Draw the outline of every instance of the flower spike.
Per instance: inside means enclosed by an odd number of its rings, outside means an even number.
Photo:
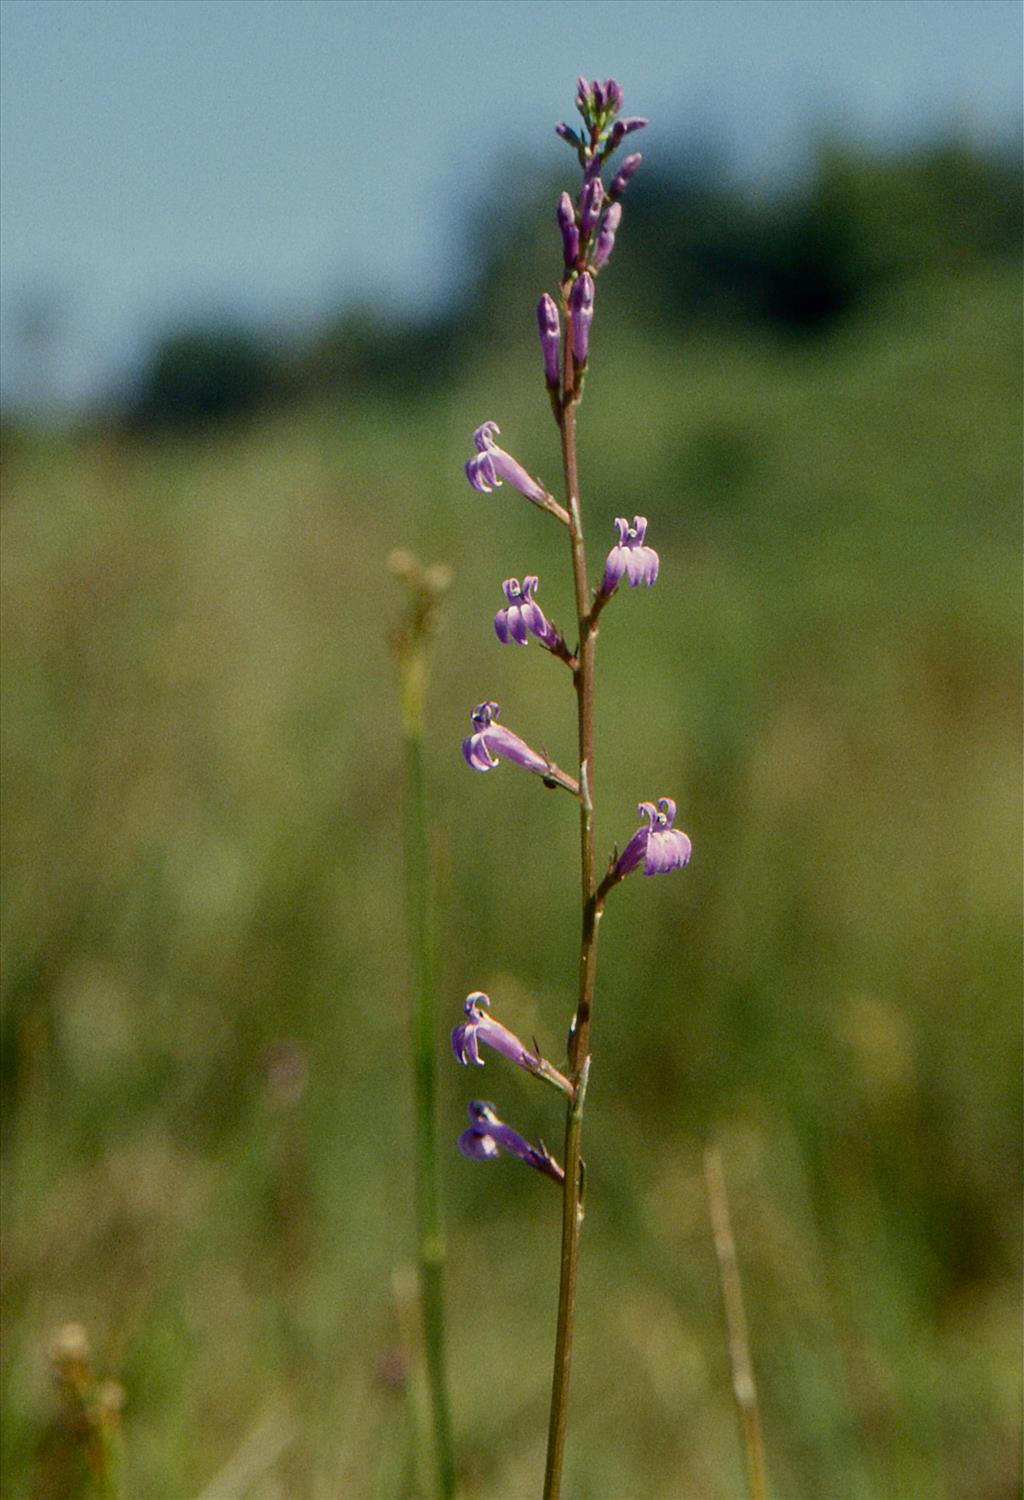
[[[647,517],[635,516],[631,525],[625,518],[616,518],[615,524],[619,534],[619,543],[612,548],[607,557],[600,595],[608,598],[615,592],[624,574],[631,587],[650,586],[657,580],[659,569],[658,552],[645,544]]]
[[[503,1149],[514,1155],[526,1164],[550,1177],[559,1185],[565,1179],[563,1170],[540,1141],[534,1146],[498,1117],[493,1105],[485,1101],[475,1100],[467,1108],[472,1125],[459,1137],[459,1150],[470,1159],[485,1160],[497,1159]]]

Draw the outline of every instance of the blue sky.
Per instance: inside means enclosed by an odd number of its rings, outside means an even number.
[[[1020,113],[1022,12],[1015,0],[521,0],[5,0],[0,11],[3,380],[9,395],[31,394],[21,347],[26,310],[38,305],[55,310],[58,354],[49,389],[68,403],[102,393],[161,327],[216,309],[285,327],[351,300],[378,299],[403,310],[443,298],[460,275],[450,226],[493,188],[495,175],[548,170],[565,150],[551,132],[556,119],[570,116],[576,73],[620,78],[629,108],[652,118],[643,148],[651,158],[675,156],[681,139],[711,138],[752,181],[799,169],[809,139],[824,130],[876,143],[926,137],[952,125],[978,141],[1013,139]]]

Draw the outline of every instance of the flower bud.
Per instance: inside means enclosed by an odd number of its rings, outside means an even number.
[[[618,226],[622,215],[622,209],[620,204],[614,203],[609,208],[606,213],[599,233],[593,258],[593,264],[596,269],[600,269],[607,261],[612,251]]]
[[[540,298],[537,308],[538,327],[544,360],[546,383],[549,389],[557,390],[559,382],[560,321],[557,307],[551,296],[546,293]]]
[[[589,334],[594,312],[594,281],[589,273],[585,272],[575,282],[570,295],[570,311],[572,316],[573,350],[575,361],[582,366],[588,358]]]
[[[617,119],[613,125],[610,137],[610,150],[616,149],[626,135],[645,127],[649,121],[643,117],[630,116]]]
[[[609,257],[615,244],[615,236],[622,214],[622,202],[614,202],[604,216],[604,221],[594,251],[594,270],[600,270]]]
[[[576,222],[574,205],[568,192],[563,192],[559,201],[557,211],[557,219],[562,237],[564,261],[566,270],[575,268],[579,251],[579,232]]]
[[[632,153],[623,160],[609,190],[609,197],[613,201],[621,197],[630,179],[642,161],[642,155],[638,153]]]
[[[595,177],[586,184],[581,195],[580,238],[584,245],[589,238],[599,218],[605,195],[603,183],[599,177]]]

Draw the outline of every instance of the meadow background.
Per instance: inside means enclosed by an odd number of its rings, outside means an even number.
[[[559,272],[550,206],[572,163],[555,140],[539,171],[496,186],[461,222],[467,272],[453,301],[422,316],[360,308],[275,336],[236,319],[193,320],[156,341],[115,398],[64,411],[12,409],[4,425],[3,1496],[96,1496],[54,1389],[48,1349],[62,1324],[85,1325],[93,1373],[123,1389],[121,1467],[112,1492],[139,1500],[395,1500],[424,1493],[410,1283],[413,1241],[400,719],[387,638],[405,603],[385,560],[396,546],[454,570],[434,649],[427,732],[442,953],[440,1056],[453,1404],[467,1498],[520,1500],[540,1484],[556,1295],[558,1196],[510,1162],[469,1164],[453,1149],[469,1097],[481,1093],[527,1133],[558,1141],[558,1105],[496,1059],[472,1078],[446,1052],[466,991],[486,989],[504,1021],[558,1059],[575,983],[576,836],[572,805],[510,768],[474,777],[457,753],[473,703],[495,696],[510,726],[570,764],[574,709],[556,662],[497,644],[490,623],[505,575],[538,572],[548,615],[570,620],[569,565],[560,531],[510,490],[477,496],[461,475],[475,425],[496,418],[511,451],[557,490],[558,444],[541,382],[532,307]],[[955,135],[887,149],[821,139],[798,178],[758,193],[680,147],[636,177],[598,311],[580,430],[582,484],[595,571],[619,514],[646,513],[663,568],[656,589],[615,599],[601,620],[598,714],[601,844],[629,837],[640,799],[673,794],[696,851],[686,873],[617,889],[603,924],[587,1146],[589,1178],[566,1491],[575,1500],[741,1500],[744,1481],[701,1160],[709,1134],[723,1149],[775,1500],[1012,1500],[1020,1486],[1019,722],[1020,363],[1019,160]],[[643,78],[627,78],[627,107],[644,108]]]

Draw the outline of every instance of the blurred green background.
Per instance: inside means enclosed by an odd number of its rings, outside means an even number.
[[[123,1494],[147,1500],[307,1500],[420,1494],[410,1277],[413,1249],[401,734],[387,638],[404,605],[385,558],[398,545],[455,570],[434,653],[428,728],[442,946],[441,1065],[454,1411],[467,1497],[507,1500],[536,1493],[543,1455],[557,1278],[558,1196],[510,1161],[471,1165],[453,1147],[475,1093],[532,1136],[560,1139],[558,1102],[495,1060],[473,1077],[451,1063],[446,1040],[468,989],[486,989],[501,1019],[559,1060],[573,1000],[577,924],[574,807],[509,767],[474,777],[457,753],[473,703],[497,697],[508,725],[571,765],[575,709],[564,671],[539,651],[500,648],[489,625],[505,575],[538,572],[545,610],[568,629],[572,585],[561,531],[509,490],[476,496],[461,475],[475,425],[495,418],[511,451],[558,492],[558,447],[540,379],[531,307],[558,272],[548,193],[489,206],[497,250],[450,312],[387,328],[355,314],[273,346],[240,326],[201,324],[162,342],[120,407],[59,424],[8,423],[4,457],[4,1496],[90,1494],[70,1473],[46,1349],[63,1322],[87,1327],[94,1373],[124,1388]],[[810,181],[763,199],[682,170],[636,178],[598,312],[580,428],[582,485],[595,574],[621,514],[646,513],[663,568],[656,589],[615,599],[598,642],[599,842],[608,848],[634,831],[636,801],[672,794],[696,852],[686,873],[617,889],[603,925],[587,1147],[589,1181],[566,1496],[739,1499],[745,1484],[700,1156],[711,1131],[722,1144],[776,1500],[1008,1500],[1019,1493],[1019,581],[1020,294],[1018,166],[951,141],[897,154],[823,146]]]

